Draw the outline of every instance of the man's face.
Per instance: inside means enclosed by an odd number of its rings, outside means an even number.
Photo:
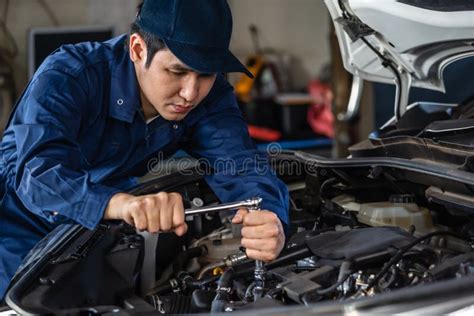
[[[213,85],[216,78],[216,74],[204,74],[198,73],[191,69],[180,61],[171,51],[166,48],[158,51],[147,68],[146,64],[147,54],[146,46],[142,38],[137,34],[132,34],[130,38],[130,56],[134,64],[138,82],[140,87],[142,106],[146,119],[158,115],[162,116],[165,120],[177,121],[181,120],[208,95]]]

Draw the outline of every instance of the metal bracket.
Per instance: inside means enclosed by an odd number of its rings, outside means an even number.
[[[408,104],[410,88],[412,79],[410,74],[403,70],[402,71],[394,70],[398,73],[395,73],[395,81],[396,89],[394,109],[394,114],[397,121],[406,113]],[[393,69],[390,66],[389,69]]]
[[[338,120],[344,122],[352,121],[356,116],[358,114],[361,96],[362,96],[363,86],[363,79],[357,75],[353,75],[350,98],[348,102],[347,111],[344,113],[340,113],[336,116]]]

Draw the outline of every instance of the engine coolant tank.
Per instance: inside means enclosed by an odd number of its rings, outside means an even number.
[[[434,230],[432,218],[428,209],[423,207],[419,207],[414,201],[413,197],[406,195],[397,196],[392,196],[389,202],[381,202],[361,204],[358,216],[358,220],[362,223],[375,227],[380,226],[394,226],[399,227],[408,231],[414,225],[416,234],[424,234]]]

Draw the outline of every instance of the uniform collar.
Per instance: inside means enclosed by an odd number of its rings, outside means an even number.
[[[134,66],[129,57],[128,50],[124,48],[124,42],[126,38],[124,34],[123,40],[119,40],[114,48],[115,54],[111,71],[111,83],[110,90],[109,113],[110,116],[116,119],[132,123],[137,112],[140,108],[141,103],[138,83],[136,77]]]

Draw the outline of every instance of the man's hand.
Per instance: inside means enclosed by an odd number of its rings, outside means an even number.
[[[176,235],[181,236],[185,234],[187,230],[187,226],[185,222],[184,209],[181,195],[177,193],[170,193],[160,192],[160,193],[141,196],[135,196],[123,193],[119,193],[113,196],[109,202],[104,214],[104,219],[120,219],[135,227],[140,231],[147,231],[151,233],[175,231]]]
[[[274,260],[280,253],[284,245],[285,238],[282,225],[278,217],[273,212],[267,211],[260,211],[250,212],[241,208],[233,218],[232,222],[235,224],[243,224],[241,245],[246,248],[246,253],[248,257],[257,260],[261,260],[267,262]]]

